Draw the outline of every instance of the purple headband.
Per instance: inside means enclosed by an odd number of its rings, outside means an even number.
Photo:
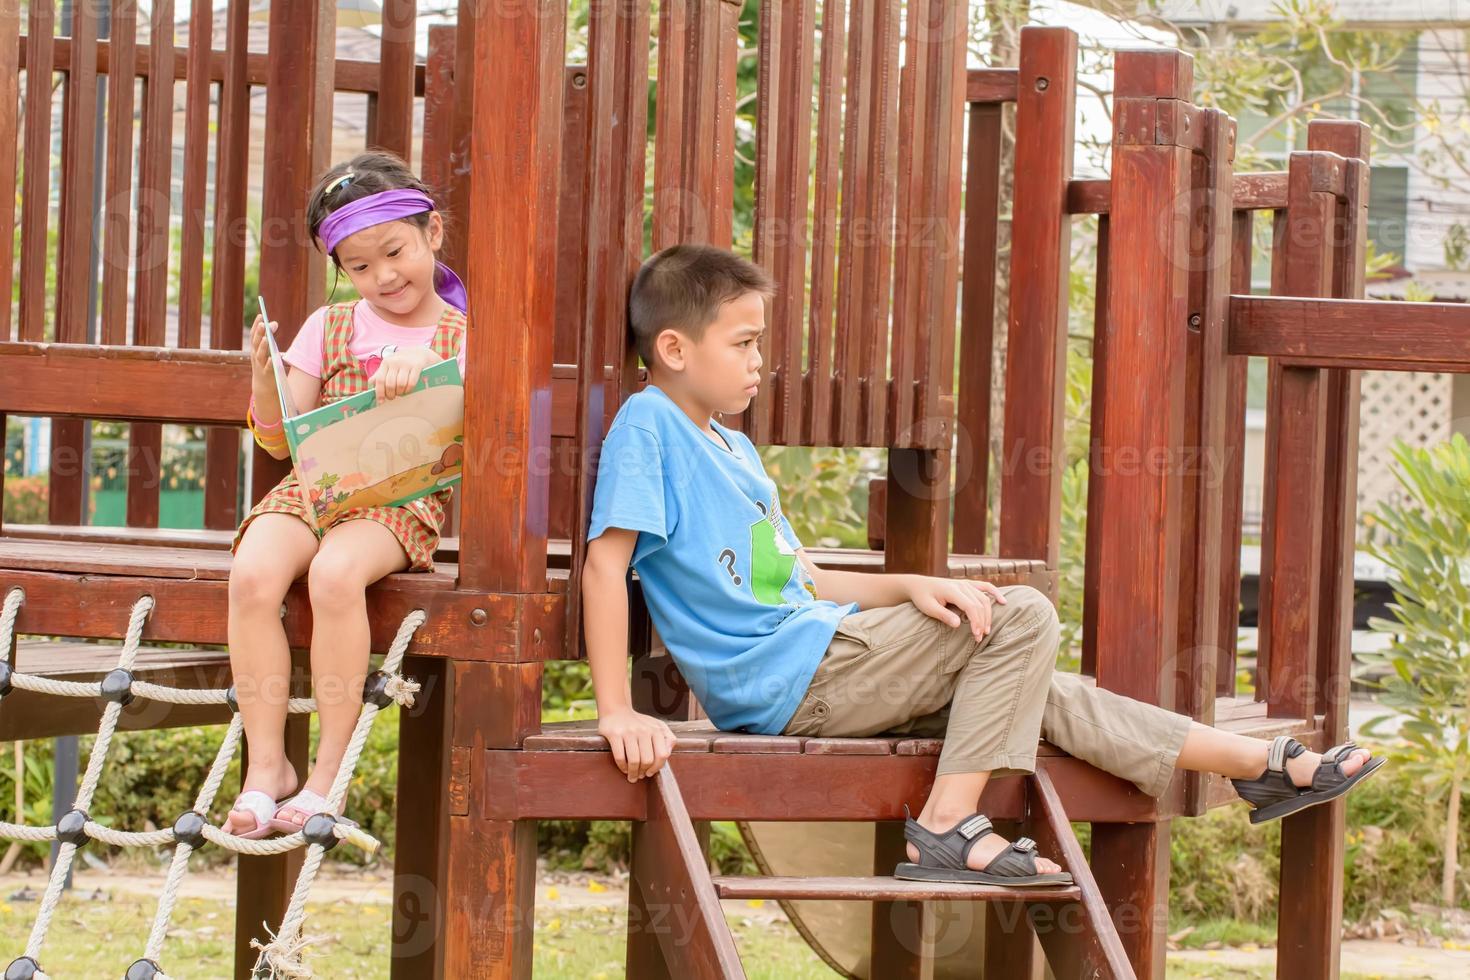
[[[427,211],[435,210],[434,202],[428,195],[416,189],[400,188],[369,194],[332,211],[319,225],[319,234],[329,254],[334,252],[338,244],[347,237],[365,228]],[[467,314],[467,295],[462,281],[448,266],[436,260],[434,288],[437,294],[452,306]]]

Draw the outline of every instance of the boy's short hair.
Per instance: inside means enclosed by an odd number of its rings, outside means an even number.
[[[762,268],[730,251],[706,245],[680,244],[665,249],[648,258],[638,271],[630,291],[629,318],[634,344],[645,365],[654,366],[653,350],[655,338],[665,329],[675,329],[697,343],[706,329],[718,316],[722,305],[754,291],[768,298],[775,293],[775,283]]]

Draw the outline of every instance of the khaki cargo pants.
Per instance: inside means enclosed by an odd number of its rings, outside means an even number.
[[[954,628],[926,615],[911,603],[863,610],[842,619],[805,695],[782,734],[804,736],[859,737],[883,733],[945,738],[937,774],[989,771],[997,775],[1034,772],[1039,736],[1075,757],[1129,781],[1151,796],[1160,797],[1171,782],[1177,758],[1192,721],[1186,716],[1093,686],[1076,674],[1054,671],[1059,636],[1056,612],[1045,595],[1027,585],[1001,588],[1007,602],[992,604],[992,630],[977,643],[966,620]]]

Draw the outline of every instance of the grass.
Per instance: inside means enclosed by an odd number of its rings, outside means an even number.
[[[130,897],[95,901],[69,896],[59,906],[40,957],[43,967],[56,978],[118,976],[143,953],[155,903]],[[625,915],[620,896],[618,904],[590,909],[537,911],[534,977],[556,980],[612,980],[623,977]],[[306,934],[323,939],[312,946],[306,961],[319,975],[345,980],[388,978],[389,908],[377,905],[343,903],[310,907]],[[179,902],[160,964],[166,972],[196,980],[228,980],[232,975],[234,912],[224,903],[188,898]],[[786,921],[735,915],[730,918],[740,952],[752,980],[825,980],[836,976],[806,945]],[[35,902],[0,903],[0,936],[6,937],[0,966],[21,951],[38,909]]]

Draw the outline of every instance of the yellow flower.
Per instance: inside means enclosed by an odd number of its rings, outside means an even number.
[[[763,908],[764,901],[761,899],[748,899],[746,903],[748,907],[755,909]]]
[[[588,889],[592,894],[601,893],[607,891],[606,886],[595,880],[589,881]]]
[[[559,897],[559,890],[554,886],[548,888],[547,895],[547,900],[556,901]]]

